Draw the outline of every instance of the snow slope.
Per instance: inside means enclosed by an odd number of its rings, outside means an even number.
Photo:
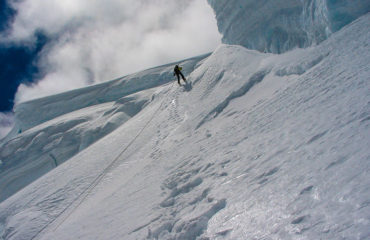
[[[151,100],[155,87],[166,84],[173,79],[172,72],[173,64],[154,68],[105,83],[27,102],[16,106],[15,110],[16,122],[15,126],[9,135],[0,142],[0,192],[0,201],[4,200],[23,187],[67,160],[90,145],[111,132],[142,110]],[[197,64],[209,54],[185,60],[181,62],[185,72],[191,72]]]
[[[262,0],[208,0],[209,4],[213,7],[216,15],[219,30],[223,36],[223,42],[229,44],[236,44],[244,46],[250,49],[255,49],[262,52],[268,52],[279,53],[299,47],[307,47],[322,42],[331,34],[362,15],[370,12],[370,1],[366,0]]]
[[[370,13],[343,28],[316,47],[295,50],[279,55],[261,53],[238,46],[222,45],[211,56],[200,62],[188,76],[191,85],[180,87],[170,84],[154,85],[133,91],[136,101],[145,101],[136,114],[127,119],[113,131],[98,140],[70,159],[21,190],[0,204],[0,239],[219,239],[368,239],[370,235],[370,147],[370,78],[370,30]],[[109,101],[101,105],[95,105],[62,115],[52,120],[52,125],[77,121],[81,115],[88,118],[96,113],[115,111],[116,103]],[[51,131],[46,122],[22,133],[26,134],[38,128],[47,133]],[[148,77],[146,81],[156,81],[155,77]]]

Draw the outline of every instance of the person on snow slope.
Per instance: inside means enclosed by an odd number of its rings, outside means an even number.
[[[181,76],[184,82],[187,83],[186,79],[182,73],[181,70],[183,69],[177,65],[174,67],[174,76],[176,75],[178,80],[178,84],[181,86],[180,80],[180,76]]]

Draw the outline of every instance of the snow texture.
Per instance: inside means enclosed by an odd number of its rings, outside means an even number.
[[[219,30],[223,37],[223,42],[229,44],[238,44],[250,49],[254,49],[263,52],[267,52],[280,53],[298,47],[305,47],[322,42],[331,34],[362,15],[370,11],[370,1],[366,0],[262,0],[207,0],[215,11]]]
[[[211,54],[180,63],[184,68],[189,84],[179,87],[171,73],[174,64],[152,69],[118,80],[26,103],[17,107],[18,118],[24,114],[31,117],[19,119],[14,131],[1,144],[1,192],[11,196],[0,203],[0,240],[53,239],[58,240],[81,239],[177,239],[368,239],[370,235],[370,147],[370,50],[369,46],[370,30],[370,14],[366,14],[332,35],[320,44],[306,49],[297,49],[278,55],[251,50],[235,45],[221,45]],[[5,183],[9,178],[19,181]],[[27,186],[17,191],[24,182]]]

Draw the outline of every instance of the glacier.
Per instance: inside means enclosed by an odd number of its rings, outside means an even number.
[[[147,70],[108,82],[20,104],[15,108],[17,121],[11,133],[0,142],[0,240],[39,239],[197,239],[366,239],[370,236],[370,203],[369,199],[370,141],[370,47],[370,14],[368,13],[337,29],[312,46],[275,54],[249,49],[242,45],[222,44],[212,53]],[[175,63],[183,66],[189,84],[179,87],[171,72]],[[228,6],[223,6],[225,13],[231,5],[236,9],[241,1],[234,1]],[[345,8],[350,12],[358,10]]]
[[[222,41],[227,44],[235,44],[263,52],[281,53],[298,47],[302,48],[317,44],[324,40],[329,36],[360,16],[370,11],[370,1],[366,0],[287,0],[283,1],[271,0],[207,0],[215,12],[219,30],[223,37]]]

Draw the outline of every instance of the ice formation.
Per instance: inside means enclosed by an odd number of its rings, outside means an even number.
[[[223,34],[223,42],[229,44],[238,44],[250,49],[254,49],[263,52],[267,52],[280,53],[298,47],[305,47],[322,42],[332,33],[337,31],[347,24],[364,14],[370,11],[370,1],[366,0],[263,0],[208,0],[215,12],[220,33]]]

